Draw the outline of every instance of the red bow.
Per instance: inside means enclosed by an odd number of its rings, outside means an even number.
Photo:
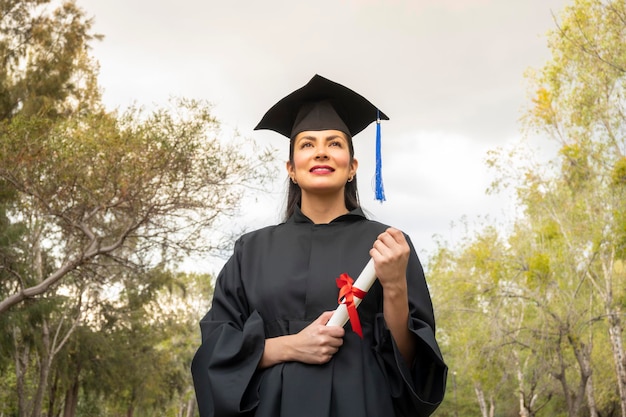
[[[363,299],[367,293],[364,291],[352,285],[354,281],[348,274],[343,273],[336,280],[337,287],[340,288],[338,299],[338,302],[346,305],[351,326],[354,332],[363,338],[362,329],[354,300],[354,296]]]

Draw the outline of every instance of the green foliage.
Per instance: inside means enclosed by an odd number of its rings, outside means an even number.
[[[478,402],[472,390],[478,385],[494,402],[496,415],[564,416],[626,414],[626,368],[615,357],[624,357],[623,313],[626,297],[626,277],[624,265],[626,250],[626,161],[625,80],[626,76],[626,1],[575,0],[563,12],[548,39],[553,58],[539,71],[529,72],[535,93],[523,124],[529,132],[538,132],[560,143],[560,151],[549,164],[540,166],[518,149],[511,153],[491,152],[488,164],[500,174],[491,190],[497,191],[508,185],[514,186],[522,214],[499,240],[494,238],[489,226],[469,237],[454,250],[442,246],[429,265],[430,281],[438,314],[438,324],[444,336],[444,355],[456,374],[456,396],[465,403],[451,405],[450,392],[438,415],[479,415],[476,405],[473,409],[465,402]]]
[[[495,301],[495,295],[508,285],[505,279],[509,276],[510,262],[502,262],[506,248],[494,228],[486,227],[484,231],[474,238],[467,241],[457,251],[442,247],[430,260],[428,268],[438,320],[438,334],[446,360],[450,368],[447,399],[436,415],[480,415],[475,394],[479,389],[488,401],[497,397],[508,390],[514,389],[512,375],[506,365],[510,358],[508,351],[503,349],[505,328],[498,322],[513,306],[507,302]],[[503,405],[497,404],[500,411]]]
[[[197,344],[197,320],[206,311],[212,295],[211,276],[176,273],[179,262],[189,255],[211,254],[228,244],[215,225],[236,213],[242,192],[273,177],[270,152],[257,149],[253,142],[222,137],[208,102],[177,99],[149,113],[138,107],[119,112],[105,112],[100,101],[96,64],[89,55],[89,44],[100,37],[91,32],[92,23],[73,1],[10,0],[0,2],[0,173],[0,414],[39,417],[43,415],[102,415],[168,416],[193,415],[193,392],[188,369]]]
[[[616,161],[611,174],[611,179],[614,186],[626,186],[626,155]]]
[[[565,180],[571,189],[576,190],[585,185],[589,179],[590,173],[590,169],[587,155],[584,148],[578,144],[577,143],[564,145],[560,152],[563,158],[562,163],[562,172]]]
[[[527,285],[531,288],[538,288],[536,287],[544,288],[548,283],[550,276],[550,258],[548,254],[544,253],[534,253],[527,260],[528,264],[525,273],[527,280]]]
[[[50,400],[46,405],[54,415],[73,401],[76,409],[91,409],[94,415],[126,415],[131,409],[136,416],[166,415],[174,417],[180,413],[181,408],[187,406],[189,397],[193,394],[189,371],[192,357],[197,346],[197,323],[200,312],[205,310],[212,294],[211,277],[207,275],[178,273],[157,269],[136,278],[120,270],[120,284],[137,283],[137,288],[131,285],[117,286],[117,292],[111,287],[106,294],[94,292],[95,288],[88,289],[81,297],[90,300],[89,319],[80,322],[56,357],[51,372],[51,389],[57,392],[56,401]],[[29,317],[29,324],[16,326],[16,320],[25,320],[24,309],[13,309],[6,315],[0,315],[3,329],[20,329],[20,339],[15,341],[22,346],[30,346],[30,352],[27,356],[28,373],[24,375],[28,384],[25,388],[29,399],[34,397],[37,378],[37,362],[43,354],[41,340],[41,321],[46,320],[53,328],[69,320],[75,309],[66,316],[58,316],[67,313],[67,304],[52,308],[41,309],[42,302],[30,303],[34,311]],[[0,385],[2,392],[10,393],[9,399],[0,411],[7,412],[17,407],[15,393],[17,388],[14,368],[9,363]],[[76,390],[77,396],[70,400],[66,393]],[[15,356],[19,352],[5,351],[3,355]],[[21,329],[32,329],[28,333]]]
[[[147,115],[139,109],[131,109],[119,116],[102,112],[78,115],[61,121],[19,116],[0,127],[0,176],[19,192],[19,201],[12,213],[15,218],[27,218],[42,227],[37,236],[42,241],[55,241],[60,260],[58,268],[38,278],[40,283],[48,279],[52,285],[62,278],[64,271],[80,271],[75,278],[87,279],[100,264],[100,255],[114,255],[103,262],[133,263],[138,268],[176,261],[192,251],[196,253],[207,252],[215,247],[211,226],[219,219],[234,214],[246,187],[258,186],[273,173],[267,152],[248,153],[236,139],[225,143],[216,137],[218,126],[206,103],[181,99],[168,108],[161,108]],[[25,297],[16,293],[16,301],[8,300],[14,304]]]
[[[66,1],[57,7],[52,7],[50,0],[9,0],[0,3],[0,58],[3,64],[0,68],[0,120],[9,119],[17,114],[55,117],[92,106],[99,100],[99,93],[95,87],[95,69],[87,55],[89,42],[100,37],[91,33],[91,21],[85,18],[83,11],[72,1]]]

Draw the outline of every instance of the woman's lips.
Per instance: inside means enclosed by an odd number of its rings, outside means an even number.
[[[311,168],[309,172],[314,173],[322,174],[334,172],[334,170],[332,167],[328,166],[315,166]]]

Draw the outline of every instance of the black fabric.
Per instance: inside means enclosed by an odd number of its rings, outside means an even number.
[[[382,286],[376,281],[358,308],[364,336],[362,340],[352,331],[348,322],[343,345],[330,361],[323,365],[309,365],[296,362],[283,363],[264,370],[256,370],[263,353],[265,338],[297,333],[322,313],[336,308],[338,291],[335,280],[343,272],[356,279],[369,259],[369,250],[377,237],[388,226],[366,219],[359,208],[322,226],[314,224],[298,210],[287,222],[244,235],[236,242],[234,252],[217,279],[212,307],[201,321],[202,343],[193,360],[192,371],[201,417],[249,416],[262,417],[298,416],[335,417],[360,416],[428,416],[437,408],[444,395],[447,369],[435,339],[435,326],[432,305],[421,265],[412,246],[407,273],[410,309],[409,329],[417,336],[415,363],[410,366],[404,362],[384,321],[382,303]]]
[[[295,120],[291,132],[291,138],[293,138],[298,134],[305,131],[338,130],[344,132],[346,135],[351,136],[350,130],[346,125],[342,118],[338,114],[330,102],[326,101],[309,103],[301,107]]]
[[[316,74],[306,85],[287,95],[270,108],[262,118],[254,130],[266,129],[275,131],[289,138],[293,138],[296,134],[306,130],[348,130],[349,135],[353,137],[378,118],[382,120],[390,120],[387,116],[363,96],[344,86]],[[325,109],[322,117],[305,120],[314,108],[316,103],[330,104],[343,123],[337,123],[335,114]]]

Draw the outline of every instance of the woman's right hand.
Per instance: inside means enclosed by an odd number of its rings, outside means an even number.
[[[293,354],[293,360],[310,364],[322,364],[329,361],[343,343],[343,338],[345,331],[342,327],[336,326],[326,326],[333,313],[331,310],[323,313],[312,323],[297,334],[292,336],[291,347]]]
[[[313,322],[297,334],[289,335],[266,339],[263,356],[259,364],[259,368],[266,368],[282,362],[296,361],[309,364],[323,364],[329,361],[342,345],[345,332],[344,327],[334,326],[325,326],[332,315],[333,311],[328,311],[323,313]]]

